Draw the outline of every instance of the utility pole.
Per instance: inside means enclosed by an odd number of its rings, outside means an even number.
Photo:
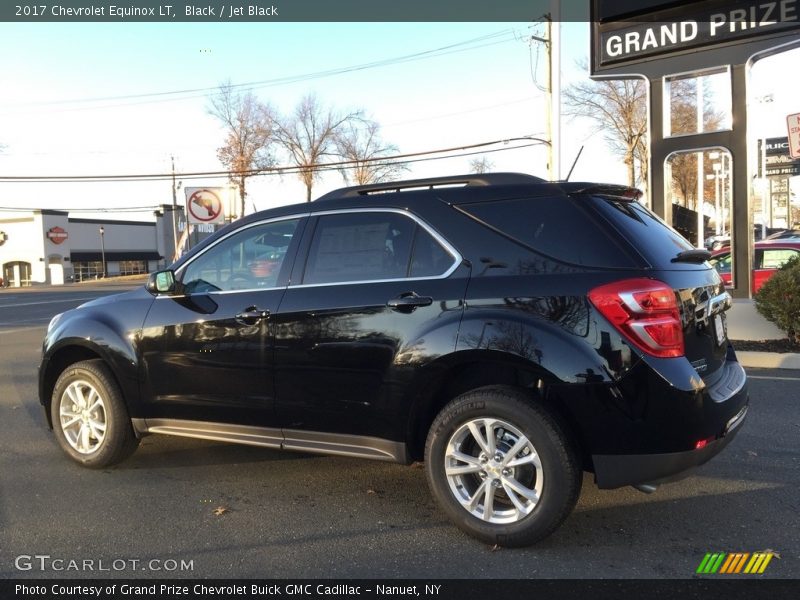
[[[546,138],[548,142],[547,157],[547,178],[551,181],[560,180],[560,51],[560,23],[558,19],[560,15],[558,2],[554,0],[551,4],[551,12],[544,17],[546,22],[546,37],[531,36],[531,40],[541,42],[544,46],[547,54],[546,63]]]
[[[551,10],[547,20],[547,25],[548,79],[548,139],[550,143],[548,147],[548,178],[552,181],[560,180],[561,176],[560,153],[560,86],[560,11],[559,2],[553,1],[551,5]]]
[[[177,199],[176,176],[174,159],[174,155],[171,156],[172,178],[172,218],[173,240],[174,248],[172,261],[174,262],[177,258],[178,252],[177,217]]]

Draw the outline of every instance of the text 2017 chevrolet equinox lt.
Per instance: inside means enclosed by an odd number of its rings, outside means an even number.
[[[145,434],[159,433],[285,449],[409,463],[424,460],[431,493],[458,527],[486,542],[510,546],[531,544],[553,532],[574,508],[586,469],[601,489],[632,485],[645,491],[711,459],[730,442],[747,413],[746,375],[727,339],[725,313],[732,302],[704,249],[696,249],[638,202],[638,191],[624,186],[547,182],[529,175],[498,173],[343,188],[311,202],[262,211],[227,225],[138,290],[95,300],[53,318],[46,335],[39,375],[39,397],[63,451],[86,467],[103,467],[125,460]]]

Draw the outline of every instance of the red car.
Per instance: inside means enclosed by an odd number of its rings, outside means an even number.
[[[766,281],[786,262],[794,256],[800,256],[800,240],[778,239],[758,241],[754,245],[753,269],[752,278],[752,289],[753,293],[757,292]],[[731,250],[729,246],[713,254],[711,262],[720,275],[727,287],[731,287]]]

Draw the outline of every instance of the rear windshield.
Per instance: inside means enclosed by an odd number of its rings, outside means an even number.
[[[589,267],[608,268],[631,268],[637,266],[632,258],[615,240],[616,234],[581,205],[581,201],[564,196],[554,197],[539,197],[461,204],[457,208],[513,240],[539,253],[567,263]]]
[[[591,202],[641,254],[653,268],[682,268],[707,268],[702,265],[682,263],[672,263],[672,259],[676,257],[680,252],[694,248],[694,246],[651,211],[639,203],[609,197],[593,196]]]

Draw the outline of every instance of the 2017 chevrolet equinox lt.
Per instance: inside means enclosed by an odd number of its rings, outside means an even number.
[[[730,442],[747,413],[746,375],[726,337],[725,312],[732,302],[704,249],[696,249],[638,202],[637,189],[587,183],[551,183],[523,174],[497,173],[343,188],[314,201],[255,213],[222,228],[140,289],[90,302],[53,318],[46,335],[39,375],[39,396],[58,441],[69,456],[87,467],[102,468],[127,458],[145,434],[157,433],[406,463],[423,460],[431,492],[456,525],[481,540],[508,546],[528,545],[552,533],[572,510],[579,495],[583,470],[592,471],[600,489],[632,485],[646,490],[709,460]]]

